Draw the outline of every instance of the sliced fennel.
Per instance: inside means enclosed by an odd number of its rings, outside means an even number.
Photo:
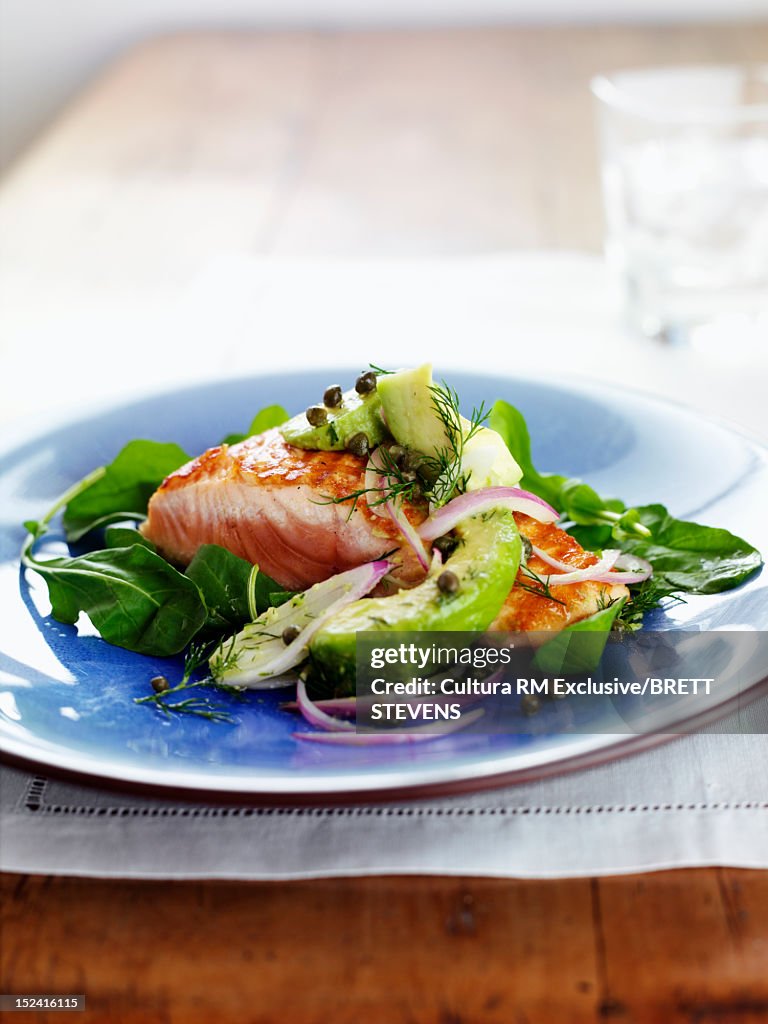
[[[282,678],[283,674],[300,664],[307,655],[309,641],[315,633],[335,612],[368,594],[391,567],[387,560],[379,560],[336,575],[309,588],[278,607],[270,608],[236,634],[220,643],[209,661],[210,673],[216,682],[256,689],[268,689],[291,685],[293,680]],[[296,634],[286,642],[286,629]]]

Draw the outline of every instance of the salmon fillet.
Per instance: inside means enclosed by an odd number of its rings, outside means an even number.
[[[630,593],[624,584],[612,585],[589,581],[550,588],[555,600],[549,598],[543,593],[531,593],[528,588],[540,589],[540,585],[532,577],[521,570],[496,619],[489,628],[493,630],[518,631],[555,631],[588,616]],[[521,513],[515,513],[515,519],[521,534],[542,551],[576,569],[585,568],[598,560],[596,555],[583,549],[575,539],[554,524],[541,523]],[[535,555],[531,555],[526,567],[542,577],[557,572]]]
[[[277,430],[271,430],[232,446],[223,445],[210,449],[169,476],[151,498],[143,533],[167,559],[185,566],[202,544],[216,543],[258,566],[286,589],[303,589],[336,573],[361,565],[399,547],[398,564],[392,575],[401,583],[410,584],[423,578],[423,571],[392,522],[372,513],[363,499],[352,510],[352,503],[334,504],[329,499],[340,498],[364,487],[365,459],[346,452],[305,451],[287,444]],[[425,510],[408,506],[405,513],[416,525],[425,519]]]
[[[391,575],[402,585],[418,583],[425,574],[392,522],[372,513],[365,502],[334,504],[330,499],[342,498],[364,487],[365,460],[348,452],[307,451],[287,444],[276,429],[234,445],[213,447],[169,476],[151,498],[143,532],[166,558],[186,566],[202,544],[215,543],[258,565],[283,587],[299,590],[399,548],[398,565]],[[514,631],[557,630],[587,616],[628,593],[626,586],[585,582],[553,588],[555,600],[515,585],[490,629]],[[534,545],[577,569],[594,564],[598,558],[558,527],[515,512],[518,529]],[[542,576],[553,571],[533,554],[527,567]],[[407,517],[417,525],[425,518],[426,509],[407,506]],[[536,581],[521,571],[516,582],[537,589]]]

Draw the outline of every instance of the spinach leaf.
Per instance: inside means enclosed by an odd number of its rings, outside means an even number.
[[[269,429],[280,426],[290,418],[286,410],[281,405],[271,405],[260,410],[253,419],[247,433],[233,433],[228,435],[223,439],[222,444],[232,445]]]
[[[534,658],[533,664],[536,669],[554,675],[591,671],[598,666],[607,642],[608,635],[627,598],[621,598],[588,617],[567,626],[539,648]]]
[[[183,650],[206,621],[206,607],[197,585],[175,569],[160,556],[141,543],[99,551],[73,558],[58,558],[42,561],[33,558],[29,542],[22,555],[23,564],[39,573],[47,583],[54,617],[63,623],[74,624],[82,611],[86,613],[105,641],[139,653],[158,656],[169,656]]]
[[[254,618],[271,607],[278,607],[292,598],[295,592],[285,590],[272,578],[260,569],[256,569],[250,580],[250,618]]]
[[[63,519],[68,541],[76,541],[93,529],[119,519],[144,518],[149,499],[165,477],[189,460],[189,456],[176,444],[167,444],[146,440],[135,440],[128,443],[110,464],[93,474],[91,484],[78,492],[67,504]]]
[[[186,571],[186,576],[196,584],[202,593],[208,612],[205,628],[219,632],[230,632],[251,619],[249,611],[248,594],[249,579],[253,568],[250,563],[214,543],[200,547]]]
[[[614,531],[614,537],[623,550],[647,559],[654,567],[654,581],[659,585],[666,583],[674,590],[702,594],[718,593],[736,586],[763,564],[760,554],[751,544],[724,529],[705,526],[674,518],[662,504],[651,504],[634,510],[640,523],[647,527],[651,535],[648,539],[626,534],[619,523]]]
[[[501,435],[511,453],[523,471],[523,476],[519,486],[534,493],[550,504],[559,509],[559,498],[563,484],[567,482],[567,478],[559,475],[538,473],[532,462],[530,436],[524,416],[519,410],[506,401],[498,400],[493,404],[488,420],[488,426]]]
[[[156,546],[147,538],[142,535],[138,530],[129,527],[111,526],[104,531],[104,539],[106,547],[110,549],[115,548],[128,547],[134,544],[140,544],[148,548],[152,551],[156,551]]]
[[[505,401],[499,400],[493,405],[489,419],[489,426],[500,434],[523,471],[523,476],[520,486],[536,494],[560,512],[563,517],[581,525],[597,526],[601,524],[608,525],[609,529],[605,534],[606,541],[610,536],[610,527],[620,519],[627,507],[618,499],[607,499],[600,496],[588,485],[579,479],[555,474],[542,474],[534,467],[531,456],[530,436],[524,417],[520,411]],[[645,529],[642,524],[635,524],[634,528],[640,535],[645,535]]]

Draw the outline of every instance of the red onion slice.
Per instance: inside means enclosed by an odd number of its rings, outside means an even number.
[[[408,520],[404,510],[396,498],[389,498],[385,503],[386,510],[390,518],[414,553],[420,565],[426,572],[429,568],[429,559],[423,542],[416,528]]]
[[[532,552],[541,560],[553,568],[560,570],[559,574],[543,577],[549,587],[587,581],[614,584],[629,584],[643,581],[652,575],[652,566],[647,560],[624,554],[616,549],[605,549],[603,556],[597,563],[578,571],[566,563],[554,558],[540,548],[532,545]],[[625,565],[631,566],[630,571],[615,571]]]
[[[313,702],[314,706],[330,715],[343,717],[347,718],[354,717],[357,711],[358,701],[357,697],[344,697],[340,698],[330,698],[318,700]],[[287,711],[299,711],[298,700],[281,702],[280,709]]]
[[[389,484],[385,474],[386,466],[381,457],[380,449],[376,448],[371,454],[365,471],[364,486],[368,494],[375,492],[378,496],[372,501],[368,500],[368,506],[373,514],[390,519],[413,551],[422,568],[427,571],[429,564],[427,553],[416,529],[409,521],[404,510],[396,497],[388,496]]]
[[[407,744],[441,739],[467,727],[479,719],[484,713],[484,709],[477,709],[456,720],[441,722],[441,731],[435,731],[435,724],[413,727],[403,731],[390,733],[384,732],[293,732],[292,737],[299,740],[336,745],[365,746]]]
[[[539,548],[532,545],[532,552],[539,558],[547,564],[563,571],[542,577],[546,584],[551,587],[596,580],[600,575],[607,574],[621,554],[618,550],[610,549],[605,551],[600,559],[592,565],[581,569],[575,569],[567,564],[553,558]]]
[[[531,493],[515,487],[490,487],[458,496],[436,511],[418,528],[418,534],[424,541],[431,541],[447,533],[467,517],[498,508],[502,508],[528,515],[540,522],[546,523],[558,521],[559,515],[550,505]]]
[[[297,693],[296,700],[299,710],[306,721],[310,724],[322,730],[333,732],[354,731],[356,727],[353,723],[336,718],[322,710],[308,697],[304,681],[300,679],[297,685]]]
[[[653,575],[653,567],[651,563],[644,559],[634,555],[622,553],[614,564],[614,570],[595,578],[597,582],[613,583],[615,584],[622,583],[626,585],[643,582]]]

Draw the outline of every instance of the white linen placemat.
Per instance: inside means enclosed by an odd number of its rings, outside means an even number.
[[[413,873],[532,877],[583,876],[711,865],[768,868],[768,740],[768,698],[741,712],[743,724],[762,733],[730,734],[715,731],[677,738],[657,749],[585,771],[475,795],[408,803],[314,808],[212,806],[148,799],[91,789],[5,768],[0,771],[0,870],[111,877],[288,879],[327,876]]]

